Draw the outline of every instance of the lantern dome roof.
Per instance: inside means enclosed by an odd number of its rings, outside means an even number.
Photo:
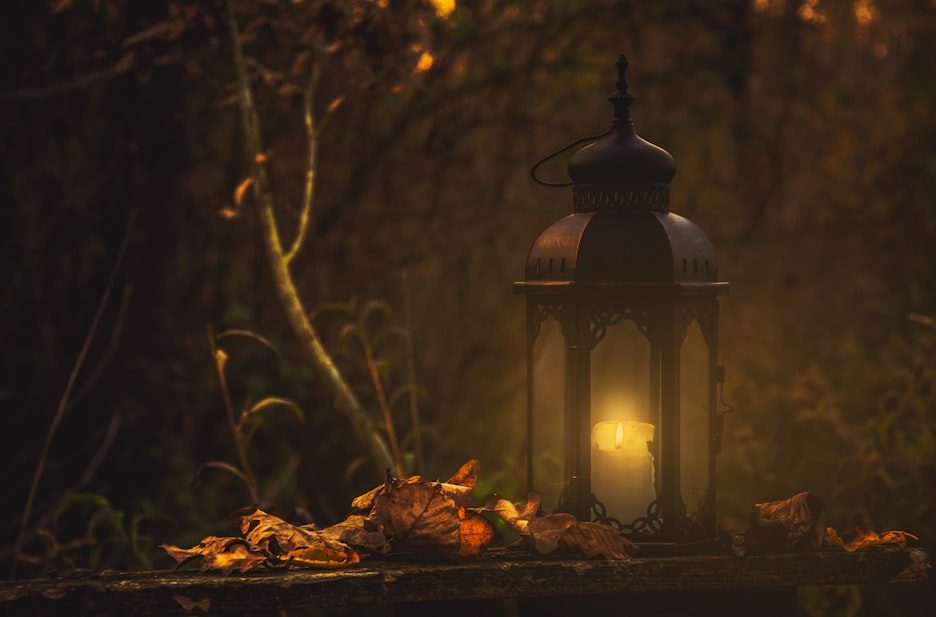
[[[636,136],[629,114],[629,105],[636,99],[628,92],[625,76],[627,61],[622,54],[617,58],[618,76],[617,89],[609,99],[615,108],[611,129],[597,141],[575,153],[569,161],[574,212],[550,225],[535,241],[526,259],[525,280],[515,284],[518,293],[545,294],[606,294],[722,295],[728,292],[728,283],[718,281],[718,267],[713,246],[701,228],[687,219],[669,211],[669,182],[675,173],[675,164],[668,152]],[[564,186],[540,181],[535,174],[537,166],[552,156],[566,150],[569,146],[538,162],[531,171],[534,180],[548,186]]]
[[[720,294],[726,291],[724,283],[718,283],[718,266],[713,246],[704,232],[688,219],[672,213],[647,210],[631,211],[606,211],[573,213],[557,221],[541,233],[534,243],[527,257],[524,282],[518,284],[518,291],[564,291],[624,288],[648,291],[653,287],[693,293]]]
[[[645,140],[636,134],[630,115],[630,106],[636,99],[628,90],[626,76],[627,60],[623,54],[617,58],[618,78],[615,92],[608,97],[614,108],[610,131],[593,143],[578,150],[570,159],[568,165],[568,173],[574,185],[657,185],[669,183],[676,171],[675,161],[667,151]]]

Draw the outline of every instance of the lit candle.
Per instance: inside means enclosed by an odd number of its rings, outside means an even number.
[[[597,499],[605,505],[608,516],[619,519],[623,523],[628,523],[646,514],[647,508],[656,498],[654,483],[654,461],[647,444],[654,439],[655,426],[649,423],[630,421],[601,421],[594,426],[592,432],[592,454],[591,487]]]

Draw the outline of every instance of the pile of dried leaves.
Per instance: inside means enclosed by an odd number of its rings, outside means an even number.
[[[488,517],[498,517],[520,536],[521,542],[541,555],[556,554],[586,558],[629,559],[638,548],[610,526],[578,521],[570,514],[540,515],[540,499],[532,492],[525,504],[516,504],[492,495],[479,507],[471,506],[480,468],[478,461],[472,458],[445,482],[430,482],[417,475],[404,479],[388,478],[385,483],[352,500],[352,514],[338,524],[321,529],[313,525],[294,525],[256,508],[238,517],[241,537],[207,537],[189,550],[169,545],[161,546],[179,565],[197,562],[201,571],[246,572],[260,566],[271,568],[301,567],[338,568],[360,562],[362,558],[390,553],[405,553],[451,559],[476,556],[495,539],[495,529]],[[860,531],[846,542],[826,521],[826,509],[821,499],[806,491],[783,501],[755,504],[748,530],[743,534],[726,534],[735,556],[834,549],[852,551],[884,544],[902,545],[916,537],[898,530],[881,534]]]
[[[341,523],[321,529],[313,525],[296,526],[258,509],[240,517],[239,525],[242,537],[207,537],[190,550],[165,544],[162,548],[181,565],[197,561],[201,571],[245,572],[262,565],[269,568],[300,567],[337,568],[360,562],[362,557],[391,553],[410,553],[451,559],[477,555],[495,539],[495,528],[484,514],[495,515],[518,533],[524,543],[542,555],[556,553],[591,558],[627,559],[636,552],[636,547],[613,528],[594,523],[579,522],[570,514],[537,515],[540,509],[539,497],[531,492],[525,505],[517,505],[491,495],[480,508],[471,505],[480,465],[474,458],[466,463],[447,482],[429,482],[418,476],[401,479],[388,478],[385,483],[358,497],[352,503],[353,513]]]
[[[856,528],[846,542],[835,529],[827,524],[825,506],[821,499],[809,492],[803,492],[785,500],[755,504],[747,532],[742,535],[736,535],[731,538],[732,551],[737,555],[816,551],[821,550],[843,550],[851,552],[875,546],[886,545],[904,546],[908,541],[917,540],[916,536],[902,531],[889,531],[880,534]]]

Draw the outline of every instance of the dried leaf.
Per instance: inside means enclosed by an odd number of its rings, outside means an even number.
[[[903,531],[889,531],[879,534],[875,532],[862,530],[859,529],[855,538],[851,541],[844,545],[845,551],[852,552],[871,547],[891,544],[904,547],[909,540],[918,541],[918,537]]]
[[[825,535],[823,540],[823,544],[827,546],[832,546],[841,548],[845,548],[845,544],[837,532],[833,527],[827,527]]]
[[[258,509],[241,519],[241,530],[248,543],[267,551],[274,557],[281,561],[296,563],[312,567],[334,568],[360,562],[360,557],[352,548],[341,542],[327,538],[321,532],[305,527],[296,526]]]
[[[372,518],[359,515],[351,515],[343,521],[324,529],[320,530],[321,535],[329,539],[343,543],[371,554],[382,554],[389,551],[390,547],[385,535],[380,527],[380,523]]]
[[[530,519],[534,518],[539,511],[540,501],[538,494],[530,492],[526,503],[520,509],[513,503],[507,500],[501,499],[495,495],[489,495],[481,510],[494,512],[506,523],[519,534],[523,535],[527,534],[527,529]]]
[[[627,560],[638,551],[637,547],[618,531],[611,527],[597,523],[583,522],[578,522],[568,528],[562,536],[559,543],[563,553],[582,556],[592,558],[600,556],[609,559]]]
[[[453,557],[458,555],[460,547],[459,526],[459,509],[454,500],[443,492],[438,482],[434,484],[418,479],[414,481],[402,481],[391,479],[386,484],[383,491],[373,499],[373,514],[382,523],[394,549],[407,549],[438,554],[442,556]]]
[[[241,205],[247,190],[253,183],[253,177],[247,177],[237,186],[234,192],[234,202],[238,207]]]
[[[528,521],[525,538],[539,554],[545,555],[556,551],[559,547],[560,540],[568,530],[577,524],[577,519],[572,514],[559,513],[533,518]]]
[[[753,553],[769,553],[783,551],[799,551],[820,548],[825,540],[827,529],[824,503],[816,496],[809,492],[803,492],[785,500],[755,504],[750,527],[745,539],[748,550]]]
[[[463,557],[476,556],[489,544],[494,540],[495,532],[489,521],[479,514],[461,508],[459,512],[461,520],[459,528],[459,556]]]
[[[382,484],[353,499],[351,504],[353,509],[357,511],[371,511],[375,497],[383,491],[384,485]]]
[[[190,549],[186,549],[171,545],[164,544],[160,546],[169,556],[176,560],[179,567],[193,561],[200,561],[200,571],[219,571],[223,574],[228,574],[232,571],[247,572],[266,562],[270,556],[268,552],[257,547],[240,538],[207,536],[198,544]]]
[[[447,480],[447,484],[463,486],[473,489],[476,485],[480,472],[480,462],[476,459],[472,458],[461,466],[458,471]]]

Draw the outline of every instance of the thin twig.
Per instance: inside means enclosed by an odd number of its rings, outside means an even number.
[[[136,210],[131,210],[121,244],[106,285],[81,348],[70,373],[55,414],[49,427],[31,483],[25,507],[21,519],[20,530],[14,545],[10,579],[15,577],[18,560],[33,507],[37,489],[47,461],[52,440],[67,411],[71,394],[96,332],[102,316],[109,300],[116,277],[124,258],[133,226]]]
[[[307,148],[307,162],[304,187],[303,201],[296,235],[290,248],[284,257],[288,264],[293,260],[300,250],[308,231],[314,194],[318,144],[316,122],[314,108],[314,100],[319,74],[319,66],[317,62],[313,67],[304,98],[304,121],[308,143]]]
[[[231,0],[225,0],[227,23],[231,40],[234,63],[237,75],[242,127],[245,134],[245,146],[249,158],[255,201],[258,209],[263,238],[276,290],[293,331],[308,354],[319,379],[328,387],[334,397],[335,408],[347,417],[358,435],[368,446],[372,459],[379,470],[394,466],[394,460],[373,419],[357,398],[322,342],[300,297],[286,259],[275,213],[273,195],[270,189],[265,157],[263,153],[259,117],[248,80],[239,31]]]
[[[412,314],[412,302],[409,272],[405,269],[402,273],[402,281],[405,327],[407,331],[406,343],[406,372],[409,394],[409,402],[410,414],[414,443],[416,470],[417,475],[426,472],[422,436],[422,431],[419,410],[419,396],[416,388],[415,369],[414,332]]]
[[[404,478],[404,472],[402,455],[398,440],[392,415],[385,393],[371,346],[363,329],[363,324],[359,324],[360,333],[358,337],[362,345],[366,362],[378,403],[385,423],[398,478]]]
[[[77,390],[72,398],[70,406],[76,405],[87,396],[97,382],[105,373],[109,363],[117,349],[124,327],[133,290],[132,285],[128,283],[124,287],[107,347],[93,367],[89,371],[82,385]]]
[[[121,420],[120,415],[114,415],[111,418],[103,439],[101,443],[79,479],[73,490],[76,491],[89,483],[93,478],[97,471],[109,452],[115,441],[120,428]]]
[[[224,369],[225,365],[226,355],[219,358],[219,354],[224,354],[223,350],[216,347],[212,337],[211,348],[218,382],[226,413],[227,422],[234,442],[240,466],[240,470],[243,474],[247,484],[251,499],[255,505],[259,504],[256,479],[249,460],[245,441],[239,428]]]

